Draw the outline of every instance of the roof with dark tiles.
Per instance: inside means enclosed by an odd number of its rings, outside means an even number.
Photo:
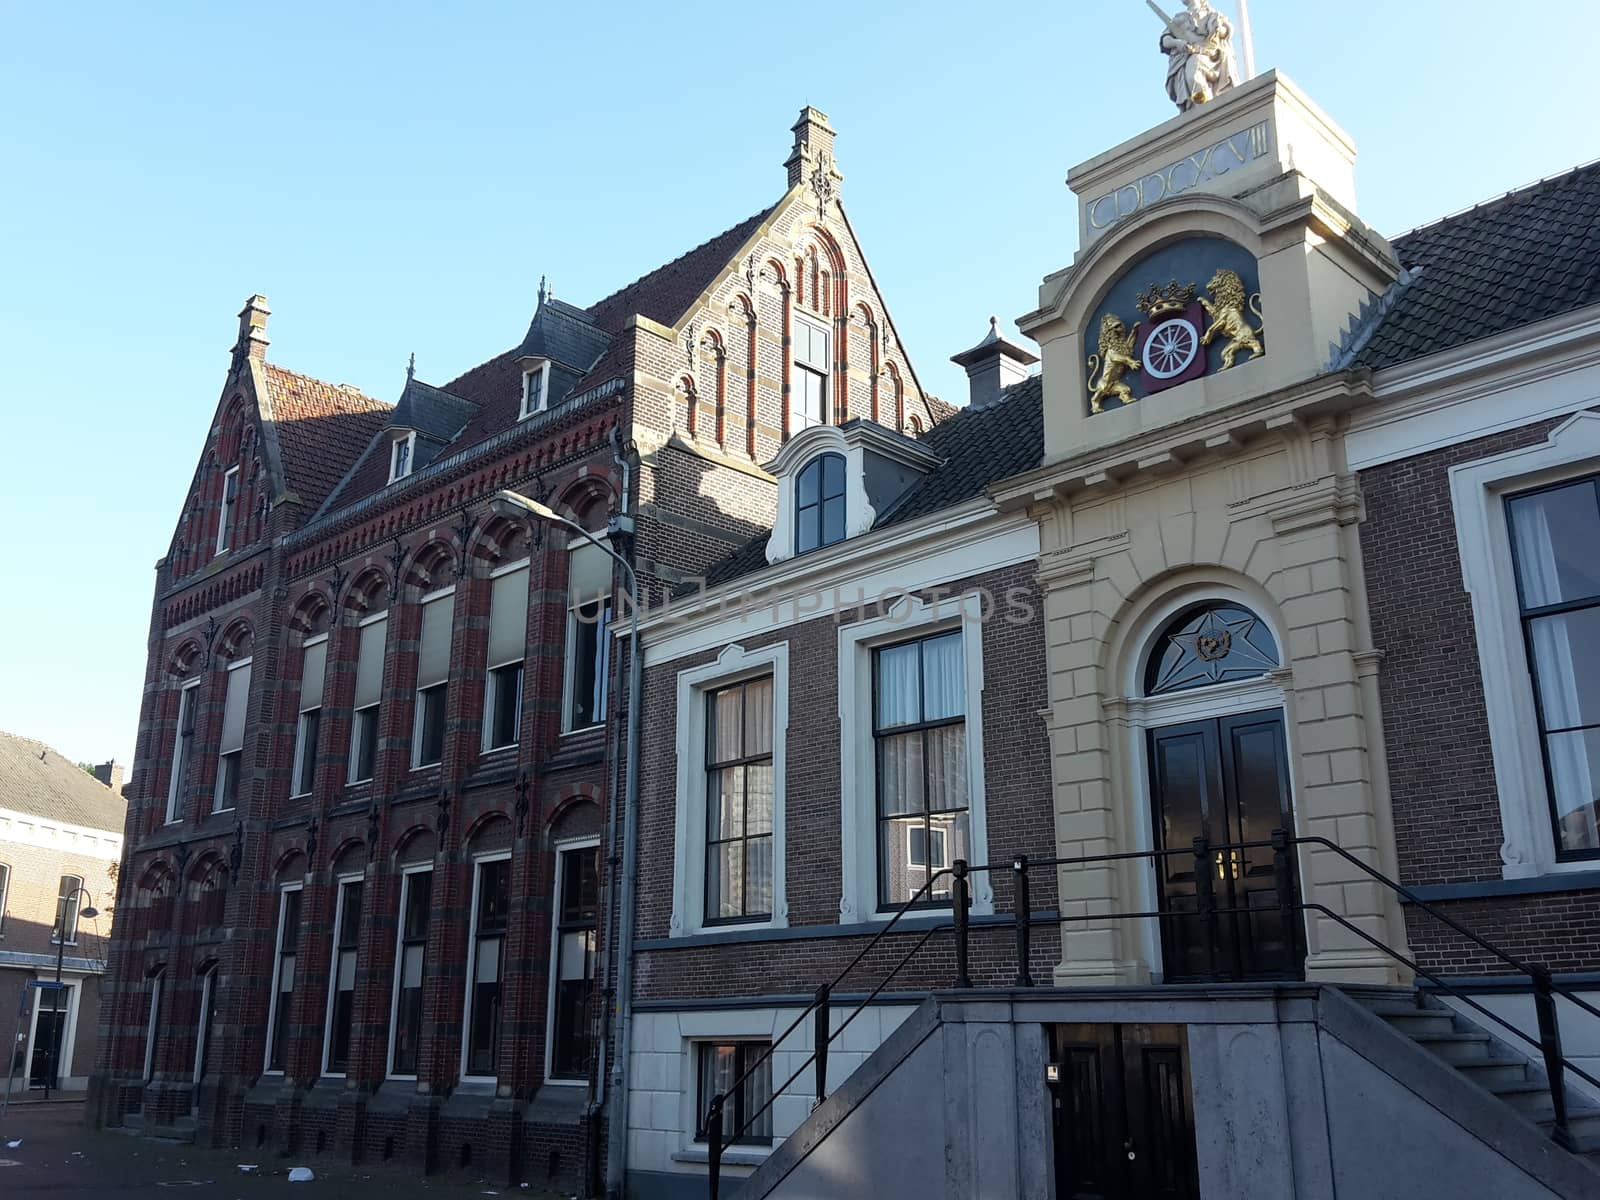
[[[596,326],[586,311],[552,298],[545,299],[538,307],[520,347],[514,352],[516,358],[531,357],[545,358],[586,373],[611,343],[611,336]]]
[[[392,407],[347,385],[330,384],[267,362],[263,364],[275,431],[282,457],[286,486],[304,502],[307,512],[315,512],[338,484],[388,420]]]
[[[123,833],[127,808],[123,797],[44,743],[18,735],[0,732],[0,807],[85,828]]]
[[[390,427],[415,430],[443,443],[449,442],[465,427],[478,410],[478,406],[471,401],[409,376],[405,388],[388,421]]]
[[[1356,357],[1353,365],[1381,369],[1459,346],[1499,332],[1600,303],[1600,161],[1541,182],[1396,238],[1393,244],[1402,265],[1415,274]]]
[[[988,485],[1038,466],[1043,456],[1042,379],[1036,375],[1006,388],[997,402],[983,407],[958,409],[916,439],[939,456],[943,462],[921,478],[896,505],[876,518],[872,529],[884,529],[920,518],[979,496]],[[763,534],[708,568],[705,579],[707,587],[729,582],[765,568],[768,537]]]

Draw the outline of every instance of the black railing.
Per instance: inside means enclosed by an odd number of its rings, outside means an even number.
[[[1278,912],[1291,947],[1298,947],[1299,914],[1314,913],[1329,919],[1540,1052],[1552,1103],[1552,1140],[1570,1151],[1578,1148],[1569,1126],[1564,1077],[1570,1072],[1600,1090],[1600,1081],[1564,1057],[1556,1002],[1559,997],[1600,1019],[1600,1009],[1554,981],[1547,967],[1518,959],[1474,933],[1345,849],[1323,837],[1297,837],[1277,829],[1269,840],[1215,844],[1196,837],[1189,847],[1041,859],[1020,855],[1006,862],[973,866],[962,860],[933,873],[910,899],[899,907],[833,979],[817,988],[815,998],[741,1075],[710,1101],[705,1116],[711,1199],[718,1200],[723,1155],[809,1067],[815,1066],[815,1107],[827,1097],[828,1047],[879,995],[936,933],[954,931],[954,990],[972,989],[969,967],[971,875],[1011,870],[1013,879],[1013,922],[1017,959],[1014,987],[1035,987],[1031,971],[1030,871],[1037,868],[1083,867],[1142,860],[1152,862],[1185,855],[1194,856],[1195,908],[1126,912],[1064,913],[1048,918],[1048,923],[1137,919],[1200,921],[1210,972],[1218,977],[1219,918],[1238,915],[1261,916],[1262,907],[1219,906],[1211,875],[1218,856],[1271,849]],[[1429,970],[1323,904],[1299,899],[1296,850],[1303,846],[1329,850],[1374,881],[1530,980],[1538,1026],[1538,1037],[1530,1035]],[[835,1030],[830,1028],[837,987],[907,915],[925,906],[935,884],[947,875],[950,879],[951,919],[929,925],[864,999],[859,1001]],[[725,1104],[809,1016],[814,1020],[813,1051],[734,1131],[725,1129]]]

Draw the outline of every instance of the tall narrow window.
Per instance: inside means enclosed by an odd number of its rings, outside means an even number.
[[[968,784],[965,717],[966,694],[962,634],[960,630],[876,650],[874,657],[874,735],[877,765],[879,886],[880,909],[895,908],[917,896],[935,862],[968,857]],[[947,876],[922,897],[923,902],[948,901],[950,893]]]
[[[839,454],[825,454],[815,459],[800,471],[796,481],[796,554],[841,542],[845,535],[845,459]]]
[[[85,906],[86,900],[82,890],[83,882],[81,877],[73,875],[62,875],[60,879],[52,941],[62,941],[69,945],[76,944],[80,910]]]
[[[324,1074],[343,1074],[348,1070],[353,1024],[357,957],[360,935],[362,879],[344,879],[339,883],[334,924],[333,955],[330,970],[329,999],[324,1041]]]
[[[143,1069],[143,1078],[147,1083],[154,1078],[157,1056],[157,1046],[162,1017],[162,1004],[166,970],[162,967],[156,969],[149,977],[146,1040]]]
[[[326,634],[308,641],[304,647],[293,775],[292,794],[298,796],[309,794],[313,790],[328,640]]]
[[[612,560],[609,554],[600,547],[584,541],[571,549],[569,559],[567,658],[562,727],[569,732],[601,723],[605,717],[611,617]]]
[[[494,575],[491,587],[490,621],[486,699],[482,744],[484,751],[512,745],[518,742],[524,666],[528,601],[529,567],[524,563]]]
[[[772,1141],[772,1112],[771,1057],[763,1058],[771,1046],[764,1040],[697,1044],[696,1141],[707,1141],[705,1121],[712,1098],[719,1094],[724,1096],[723,1136],[731,1144],[770,1145]],[[745,1079],[736,1090],[730,1090],[743,1075]]]
[[[440,763],[443,755],[454,595],[453,590],[426,600],[422,606],[422,627],[419,649],[411,764],[414,769]]]
[[[195,735],[199,680],[195,680],[183,686],[179,694],[179,706],[172,767],[166,813],[166,823],[174,823],[182,819],[182,809]]]
[[[414,432],[404,437],[395,439],[392,449],[391,467],[389,483],[408,476],[412,469],[412,458],[414,450],[415,436]]]
[[[1534,694],[1557,859],[1582,859],[1600,856],[1600,475],[1510,498],[1507,504],[1526,653],[1532,669]]]
[[[404,873],[402,882],[391,1035],[390,1073],[399,1076],[416,1076],[422,1019],[423,986],[429,918],[431,907],[431,869]]]
[[[294,991],[302,893],[301,886],[283,888],[280,894],[280,906],[268,1025],[266,1070],[280,1072],[286,1069],[292,1000]]]
[[[9,865],[0,863],[0,937],[4,937],[5,929],[5,921],[9,887],[10,869]]]
[[[792,328],[795,370],[794,412],[802,426],[807,426],[832,423],[829,405],[829,381],[832,369],[829,332],[822,326],[797,317]]]
[[[522,417],[527,417],[544,410],[548,403],[547,390],[549,363],[540,363],[525,371],[524,377]]]
[[[497,1050],[499,1038],[504,943],[508,926],[510,867],[510,858],[479,860],[474,890],[471,953],[465,1036],[466,1076],[493,1077],[497,1075]]]
[[[216,1018],[218,971],[214,964],[202,975],[202,988],[199,1023],[196,1033],[196,1048],[193,1080],[196,1085],[201,1083],[210,1065]]]
[[[247,659],[228,665],[216,787],[213,799],[213,812],[235,809],[242,767],[246,712],[251,678],[251,660]]]
[[[386,614],[366,619],[360,627],[357,669],[353,707],[351,744],[348,761],[347,782],[354,783],[371,780],[375,766],[387,623]]]
[[[216,552],[220,554],[230,548],[232,528],[237,508],[239,489],[239,468],[235,466],[227,469],[224,476],[216,545]]]
[[[556,876],[556,925],[554,937],[553,988],[550,1076],[557,1079],[581,1079],[586,1077],[592,1044],[589,1011],[594,979],[598,902],[598,849],[596,845],[558,849]]]
[[[769,919],[771,914],[773,889],[773,679],[769,676],[721,689],[708,695],[706,764],[707,830],[705,915],[707,922]]]

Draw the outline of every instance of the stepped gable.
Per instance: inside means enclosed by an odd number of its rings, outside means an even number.
[[[1595,162],[1408,233],[1392,242],[1402,265],[1416,275],[1355,358],[1354,364],[1379,370],[1600,302],[1600,162]]]

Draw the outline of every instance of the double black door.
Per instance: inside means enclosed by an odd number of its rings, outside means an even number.
[[[1166,1024],[1065,1024],[1052,1027],[1052,1057],[1056,1074],[1052,1092],[1057,1196],[1065,1200],[1199,1200],[1193,1116],[1184,1026]]]
[[[1282,713],[1276,710],[1193,722],[1152,730],[1149,739],[1154,827],[1160,848],[1189,852],[1197,836],[1215,845],[1268,841],[1276,828],[1294,829]],[[1275,880],[1272,849],[1263,848],[1212,851],[1208,867],[1217,914],[1209,921],[1199,915],[1197,863],[1191,852],[1172,854],[1156,860],[1162,911],[1191,915],[1161,919],[1165,978],[1169,982],[1299,978],[1298,919],[1285,921]]]

